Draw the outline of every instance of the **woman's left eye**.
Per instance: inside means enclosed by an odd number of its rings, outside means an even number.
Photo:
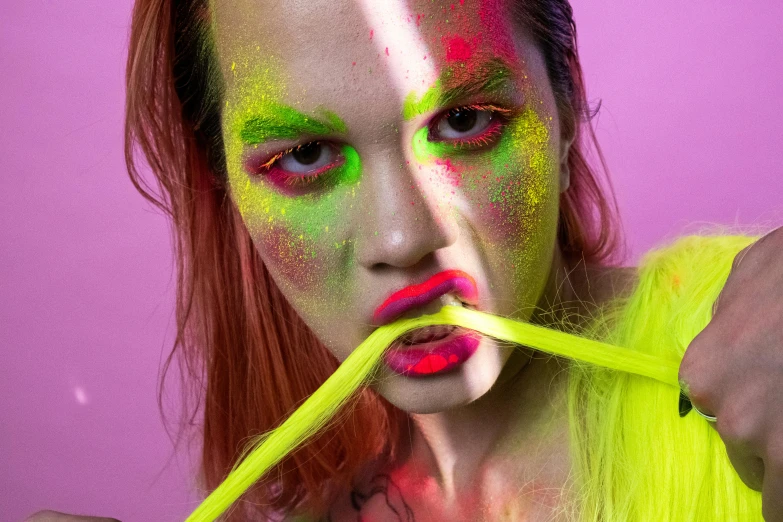
[[[499,117],[498,111],[491,107],[475,106],[477,107],[460,107],[452,109],[441,116],[430,128],[430,140],[437,141],[461,143],[483,138],[486,134],[491,133],[493,129],[497,129]]]

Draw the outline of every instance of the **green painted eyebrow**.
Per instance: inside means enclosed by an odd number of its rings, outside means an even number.
[[[452,68],[446,69],[439,79],[419,98],[415,93],[411,93],[406,97],[403,108],[403,119],[408,120],[441,107],[448,107],[461,100],[483,93],[491,93],[501,91],[509,87],[513,74],[509,66],[503,60],[495,59],[477,67],[475,73],[460,84],[444,90],[442,86],[449,83],[455,74]]]
[[[240,125],[239,136],[243,142],[249,145],[255,145],[274,140],[294,140],[304,135],[326,135],[346,132],[346,125],[337,115],[329,111],[322,111],[323,119],[318,119],[304,114],[288,106],[277,104],[265,105],[262,113],[253,114]]]

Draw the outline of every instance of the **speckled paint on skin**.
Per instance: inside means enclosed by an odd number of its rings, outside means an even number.
[[[460,193],[473,207],[487,216],[486,220],[495,224],[488,231],[488,242],[514,247],[513,267],[516,280],[521,283],[530,275],[530,271],[538,270],[539,250],[550,238],[539,237],[540,230],[549,228],[545,220],[557,220],[558,166],[550,146],[552,118],[548,116],[545,122],[529,104],[519,114],[511,116],[496,143],[485,151],[464,151],[452,143],[434,142],[428,140],[429,130],[425,126],[413,136],[412,149],[417,162],[436,165],[442,181],[461,191]]]
[[[421,37],[428,42],[438,79],[427,88],[408,93],[402,108],[403,125],[417,124],[406,168],[418,173],[411,181],[431,209],[434,220],[463,220],[457,214],[466,211],[478,216],[482,230],[481,241],[511,260],[516,288],[526,287],[531,280],[540,278],[547,257],[541,254],[550,237],[538,237],[538,228],[555,229],[548,224],[557,219],[557,166],[550,142],[550,126],[529,83],[508,31],[509,22],[500,0],[483,0],[446,7],[447,17],[411,16],[409,22],[421,26]],[[234,199],[249,230],[265,258],[283,276],[279,282],[296,290],[337,299],[337,293],[349,296],[349,291],[327,292],[327,288],[338,289],[354,278],[350,271],[355,268],[354,237],[356,230],[345,224],[347,219],[362,220],[355,208],[361,188],[362,167],[358,151],[349,144],[340,145],[346,163],[325,173],[332,181],[328,189],[285,194],[247,172],[241,159],[253,145],[273,136],[294,138],[257,115],[273,112],[280,118],[295,120],[311,134],[346,134],[345,124],[336,114],[323,110],[302,111],[295,100],[308,100],[308,92],[289,92],[281,73],[284,69],[280,60],[265,57],[258,66],[258,48],[250,52],[254,66],[236,59],[231,68],[235,86],[223,112],[229,177]],[[513,82],[529,98],[507,113],[506,123],[487,146],[464,147],[429,141],[427,120],[438,112],[465,102],[460,95],[444,102],[443,95],[458,85],[475,80],[478,75],[489,76],[488,84],[499,85]],[[507,92],[501,98],[511,99]]]
[[[440,182],[448,184],[452,205],[462,202],[483,215],[481,223],[495,223],[485,230],[487,247],[501,247],[510,258],[513,271],[513,286],[519,290],[519,295],[534,294],[529,281],[546,278],[548,253],[558,217],[559,165],[551,134],[554,122],[526,74],[527,67],[522,63],[511,35],[509,13],[503,0],[479,0],[462,4],[443,6],[443,11],[447,16],[436,21],[429,45],[438,52],[441,69],[438,81],[424,91],[407,93],[403,109],[403,118],[408,121],[444,108],[438,104],[443,94],[455,86],[490,72],[497,74],[494,84],[499,85],[510,80],[523,91],[524,99],[509,115],[501,135],[493,138],[493,144],[486,147],[462,147],[449,143],[433,143],[428,140],[429,129],[421,128],[413,135],[413,156],[417,162],[436,166]],[[460,104],[456,102],[445,108]]]
[[[253,175],[245,169],[244,158],[268,138],[292,139],[297,136],[289,132],[288,127],[296,127],[309,134],[317,135],[346,132],[345,123],[334,113],[324,110],[317,111],[316,115],[308,116],[293,108],[280,103],[288,91],[278,73],[279,67],[272,58],[263,66],[251,70],[234,62],[232,68],[236,83],[233,97],[227,101],[224,113],[225,142],[229,182],[239,211],[254,240],[262,242],[261,247],[267,258],[285,278],[287,283],[300,290],[331,280],[335,285],[334,274],[323,268],[332,264],[326,262],[325,256],[342,256],[349,242],[339,235],[340,221],[340,205],[353,198],[361,176],[361,161],[355,149],[347,144],[339,147],[345,162],[324,174],[331,180],[329,190],[292,195],[283,193],[261,179],[263,175]],[[278,127],[270,122],[282,121],[291,125]]]

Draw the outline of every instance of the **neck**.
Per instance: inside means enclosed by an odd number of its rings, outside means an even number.
[[[427,475],[435,477],[446,499],[455,499],[462,491],[480,486],[484,477],[490,475],[497,462],[513,462],[521,480],[541,472],[534,467],[555,455],[562,456],[563,438],[556,435],[566,433],[564,392],[567,380],[562,361],[517,347],[512,353],[496,383],[491,390],[479,399],[462,407],[432,414],[413,414],[412,419],[416,428],[411,447],[411,460],[425,464]],[[575,294],[566,268],[558,251],[555,256],[550,277],[539,303],[540,310],[530,321],[543,322],[563,321],[566,317],[562,303],[573,302]]]

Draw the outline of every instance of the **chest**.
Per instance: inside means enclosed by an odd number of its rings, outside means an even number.
[[[557,517],[564,505],[563,488],[545,476],[525,481],[520,488],[519,482],[501,473],[482,479],[480,487],[466,487],[449,496],[432,478],[407,476],[399,470],[393,473],[376,475],[371,481],[356,489],[331,513],[331,521],[380,522],[491,522],[554,522],[565,519]]]

